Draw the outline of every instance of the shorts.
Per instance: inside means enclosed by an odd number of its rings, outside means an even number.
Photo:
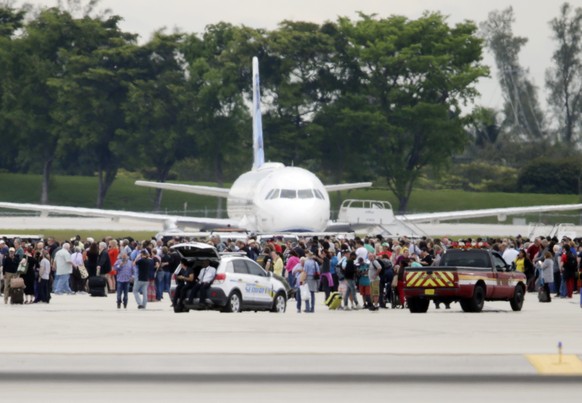
[[[371,284],[371,295],[374,297],[378,297],[380,294],[380,282],[378,281],[373,281]]]
[[[362,296],[369,296],[371,292],[371,287],[369,286],[359,286],[359,291]]]

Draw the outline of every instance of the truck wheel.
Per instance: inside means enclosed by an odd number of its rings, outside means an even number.
[[[461,299],[459,302],[463,311],[466,312],[471,312],[470,308],[470,304],[468,299]]]
[[[517,286],[515,290],[514,295],[510,301],[510,304],[513,311],[521,311],[523,305],[524,299],[524,290],[522,286]]]
[[[485,290],[482,285],[476,285],[474,289],[473,296],[467,301],[468,303],[469,312],[481,312],[483,308],[485,299]]]
[[[412,298],[408,300],[408,307],[410,312],[413,313],[426,313],[428,309],[430,301],[431,300],[425,299],[416,298]]]

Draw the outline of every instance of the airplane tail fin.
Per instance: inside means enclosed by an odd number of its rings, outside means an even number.
[[[253,103],[252,107],[253,129],[253,169],[258,169],[265,163],[262,124],[262,117],[260,105],[260,86],[259,75],[258,58],[253,56],[252,63],[253,87]]]

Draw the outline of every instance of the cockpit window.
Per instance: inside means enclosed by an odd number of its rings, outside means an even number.
[[[323,195],[320,190],[317,189],[313,189],[313,191],[315,195],[318,199],[324,200],[325,199]]]
[[[311,189],[302,189],[298,190],[298,198],[301,199],[310,199],[314,198],[313,193]]]
[[[280,189],[272,189],[267,195],[265,199],[267,200],[271,200],[275,199],[279,197]]]
[[[296,190],[288,189],[282,189],[281,192],[280,197],[282,198],[293,199],[297,198],[297,192]]]

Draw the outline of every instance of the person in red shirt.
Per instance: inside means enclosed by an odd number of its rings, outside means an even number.
[[[109,281],[112,290],[116,290],[116,276],[117,272],[113,268],[114,265],[118,258],[120,252],[117,241],[114,239],[110,239],[108,246],[108,251],[107,251],[112,269],[110,273]]]

